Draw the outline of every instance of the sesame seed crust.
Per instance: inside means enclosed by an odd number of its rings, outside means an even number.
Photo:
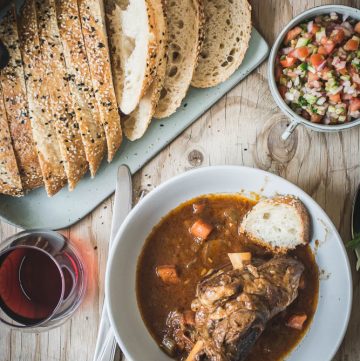
[[[25,191],[33,190],[43,185],[43,179],[33,138],[28,111],[23,64],[19,44],[19,39],[16,21],[15,5],[12,5],[10,9],[0,22],[0,37],[7,48],[9,52],[10,58],[8,65],[0,71],[0,80],[4,98],[4,103],[15,155],[17,162],[23,187]]]

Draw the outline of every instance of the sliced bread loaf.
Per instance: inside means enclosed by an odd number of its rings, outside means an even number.
[[[152,81],[156,58],[155,54],[156,50],[156,36],[154,26],[154,13],[152,7],[148,5],[148,0],[106,0],[105,4],[111,59],[112,65],[113,79],[118,103],[121,110],[124,114],[130,114],[136,107]]]
[[[46,73],[43,81],[48,99],[48,108],[51,109],[51,114],[57,133],[61,154],[64,160],[64,166],[69,186],[69,191],[73,190],[78,182],[87,171],[88,166],[76,116],[74,109],[75,100],[72,96],[69,85],[69,79],[64,58],[64,53],[57,24],[55,0],[35,0],[40,42],[41,55],[46,67]]]
[[[276,252],[285,252],[302,244],[307,244],[310,240],[310,218],[307,210],[302,202],[294,196],[286,195],[262,200],[253,207],[244,218],[240,226],[240,232],[245,234],[255,242],[264,247]]]
[[[105,15],[102,0],[78,0],[79,11],[81,22],[82,30],[91,76],[102,124],[104,128],[107,142],[108,158],[109,163],[113,159],[122,141],[122,133],[120,119],[112,77],[107,37],[105,23]]]
[[[205,15],[204,36],[204,41],[201,49],[198,63],[193,77],[192,84],[194,87],[205,88],[217,85],[229,78],[240,65],[243,59],[249,43],[251,32],[251,8],[247,0],[233,0],[229,1],[217,0],[203,0],[204,11]]]
[[[129,140],[135,140],[141,138],[148,127],[155,112],[159,99],[164,80],[166,69],[166,39],[167,33],[165,16],[161,0],[151,0],[150,3],[155,15],[155,26],[157,47],[156,58],[156,74],[153,81],[144,95],[141,99],[136,109],[130,114],[125,117],[124,124],[124,133]]]
[[[0,194],[4,194],[14,196],[19,196],[23,195],[22,185],[18,168],[12,144],[7,119],[5,108],[3,100],[3,95],[1,91],[0,96]]]
[[[81,23],[79,17],[77,0],[56,0],[56,5],[57,17],[61,39],[64,51],[66,65],[69,76],[69,84],[71,92],[73,96],[73,104],[86,156],[92,177],[95,175],[106,152],[106,139],[92,85],[90,71],[81,30]]]
[[[48,106],[48,93],[46,89],[44,81],[47,67],[41,56],[35,4],[35,0],[27,0],[21,10],[21,15],[19,18],[19,26],[20,48],[24,64],[25,78],[26,87],[29,106],[29,114],[33,135],[37,150],[41,169],[46,190],[48,195],[51,196],[58,192],[66,183],[67,179],[63,165],[63,161],[57,136],[55,127],[50,110]]]
[[[0,71],[0,81],[3,92],[5,108],[6,112],[15,155],[17,162],[24,191],[32,190],[43,185],[43,179],[40,167],[37,153],[33,138],[30,120],[28,116],[28,107],[23,65],[20,49],[19,37],[16,20],[15,6],[13,5],[11,8],[0,21],[0,37],[9,52],[10,58],[9,62],[6,67]]]
[[[181,103],[186,94],[191,82],[196,65],[197,65],[198,55],[202,40],[201,32],[203,24],[203,10],[198,0],[187,0],[177,1],[171,0],[164,3],[164,7],[167,20],[168,39],[166,75],[161,93],[159,102],[156,109],[155,117],[160,118],[167,117],[174,113]]]

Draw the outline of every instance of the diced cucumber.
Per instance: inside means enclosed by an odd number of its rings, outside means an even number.
[[[300,37],[297,42],[296,47],[297,48],[299,48],[307,45],[310,41],[311,40],[306,38]]]
[[[316,69],[312,66],[310,65],[309,64],[307,69],[309,69],[307,70],[313,73],[314,75],[316,73]]]
[[[325,28],[323,27],[321,27],[320,32],[319,30],[316,34],[316,40],[319,44],[320,42],[323,37],[327,37],[326,36]]]
[[[341,122],[345,122],[346,120],[346,116],[344,115],[340,116],[339,115],[338,121]]]
[[[307,102],[312,105],[312,104],[316,103],[316,102],[318,98],[316,96],[309,94],[304,94],[304,97]]]

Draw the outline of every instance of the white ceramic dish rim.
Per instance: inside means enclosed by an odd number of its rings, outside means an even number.
[[[347,330],[351,312],[353,296],[351,267],[347,255],[345,247],[337,230],[330,219],[320,206],[307,194],[298,187],[285,179],[281,177],[265,171],[248,167],[240,166],[212,166],[208,167],[203,167],[183,173],[168,180],[155,189],[144,197],[144,199],[135,206],[123,223],[114,241],[113,246],[110,251],[106,272],[105,285],[105,300],[111,325],[112,325],[117,341],[128,361],[143,361],[138,359],[133,358],[129,352],[125,343],[123,342],[116,324],[113,312],[116,311],[116,307],[111,304],[111,292],[110,277],[115,258],[115,250],[122,240],[124,232],[134,216],[136,215],[145,202],[149,202],[166,188],[170,186],[174,183],[180,181],[184,178],[190,177],[198,173],[207,171],[211,169],[216,172],[222,172],[223,170],[234,169],[237,171],[245,170],[256,171],[259,176],[263,176],[265,180],[269,176],[281,182],[285,182],[288,186],[292,187],[300,194],[302,199],[305,199],[313,205],[318,208],[322,218],[327,221],[327,226],[330,226],[331,232],[335,235],[343,254],[342,255],[345,261],[346,274],[349,287],[347,292],[346,316],[343,320],[342,328],[337,330],[337,342],[330,346],[332,350],[330,360],[317,360],[320,361],[330,361],[334,356],[339,348]],[[317,215],[311,215],[313,219]],[[297,347],[301,346],[302,340]],[[154,348],[156,346],[154,341]]]
[[[310,19],[320,14],[328,14],[331,12],[335,12],[349,15],[354,18],[360,20],[360,10],[352,7],[341,5],[323,5],[309,9],[301,13],[291,20],[284,28],[278,36],[271,50],[268,62],[268,77],[270,90],[275,101],[281,110],[292,120],[292,124],[290,124],[289,128],[290,134],[297,125],[301,123],[314,130],[322,132],[332,132],[341,131],[360,125],[360,119],[358,119],[348,123],[333,125],[317,124],[309,121],[295,113],[286,103],[282,98],[277,87],[274,74],[275,61],[278,51],[287,32],[295,26],[305,20]]]

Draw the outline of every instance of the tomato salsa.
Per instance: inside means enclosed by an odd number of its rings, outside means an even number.
[[[295,27],[288,32],[285,37],[276,59],[275,76],[279,91],[286,103],[299,115],[315,123],[332,124],[340,124],[360,118],[360,22],[350,17],[333,13],[319,16]]]

